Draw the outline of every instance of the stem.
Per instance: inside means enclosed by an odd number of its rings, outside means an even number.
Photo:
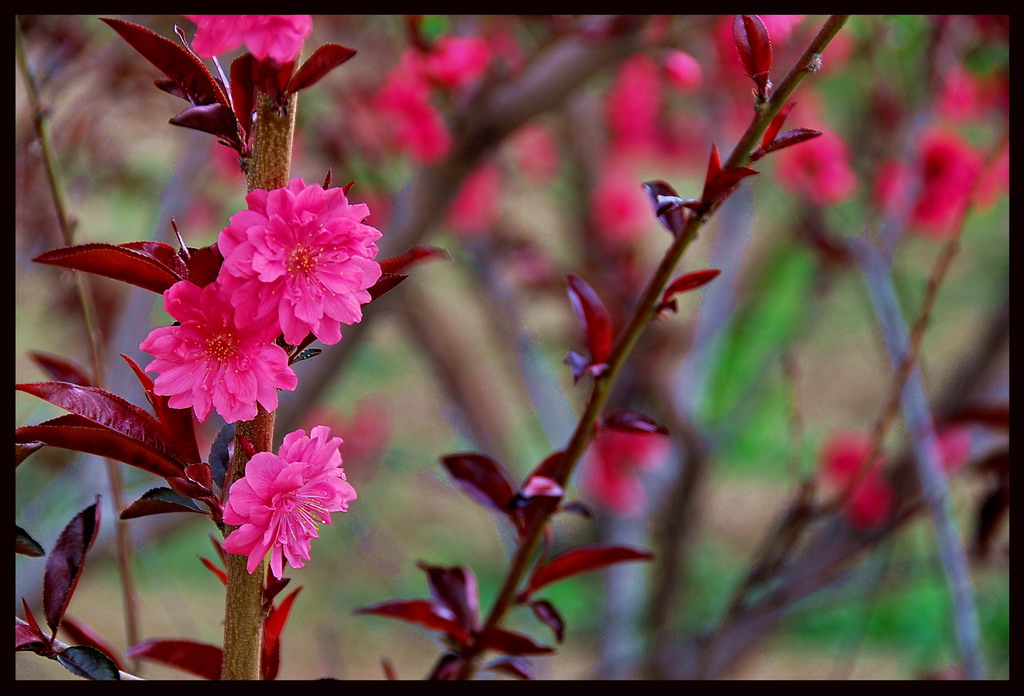
[[[266,558],[251,575],[247,571],[247,557],[231,553],[227,557],[227,583],[225,606],[223,664],[221,679],[226,680],[261,680],[262,633],[264,616],[263,605],[263,585],[266,572]],[[297,97],[291,94],[280,107],[271,95],[257,93],[253,153],[247,174],[247,187],[250,192],[255,189],[271,190],[287,185],[289,179]],[[236,434],[251,442],[256,453],[270,451],[273,447],[275,412],[268,412],[259,405],[257,416],[252,420],[237,423]],[[227,488],[244,475],[245,465],[248,459],[243,448],[236,443],[230,474],[224,483]],[[225,536],[237,528],[226,525]]]
[[[67,197],[59,167],[53,151],[47,111],[40,102],[35,78],[27,61],[20,21],[16,17],[16,57],[32,112],[34,126],[40,146],[45,172],[63,241],[66,246],[73,246],[75,222],[68,213]],[[136,645],[140,640],[138,626],[138,606],[131,569],[131,549],[125,520],[118,518],[115,522],[115,557],[120,579],[126,638],[129,645]],[[104,380],[101,357],[102,338],[99,327],[95,303],[91,288],[83,274],[76,271],[73,275],[77,299],[83,316],[91,354],[93,385],[102,387]],[[104,459],[113,509],[119,512],[123,507],[123,482],[118,464],[110,459]],[[140,671],[139,661],[131,661],[134,671]]]
[[[58,653],[72,646],[54,638],[51,645],[52,649]],[[142,678],[133,674],[119,670],[119,676],[121,680],[143,680]],[[20,625],[25,626],[29,625],[28,623],[19,617],[15,615],[15,622],[16,626]]]
[[[608,361],[609,368],[601,378],[595,380],[588,402],[554,475],[555,480],[564,488],[593,434],[594,428],[619,373],[643,331],[654,316],[662,293],[680,259],[707,219],[693,215],[689,218],[649,280],[629,321],[618,337]],[[797,86],[811,70],[812,57],[821,53],[847,20],[847,15],[831,15],[824,25],[760,110],[756,111],[750,125],[723,165],[723,169],[745,165],[759,142],[765,130]],[[540,516],[520,543],[496,600],[481,632],[497,627],[514,601],[516,590],[530,564],[551,514]],[[458,677],[464,679],[471,677],[475,668],[473,662],[481,650],[475,644],[466,649]]]

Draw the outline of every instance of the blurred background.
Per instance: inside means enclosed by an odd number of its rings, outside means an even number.
[[[296,366],[300,389],[282,395],[276,436],[323,423],[343,438],[344,468],[360,499],[315,541],[308,567],[286,573],[300,592],[283,637],[281,678],[379,679],[385,656],[403,679],[428,674],[443,646],[423,629],[352,610],[390,599],[429,596],[418,561],[472,568],[486,609],[501,583],[514,542],[511,530],[449,482],[437,457],[464,450],[487,452],[520,478],[569,439],[589,390],[561,361],[584,344],[565,292],[565,273],[580,275],[599,293],[620,328],[669,242],[640,184],[663,179],[686,198],[699,196],[712,142],[727,156],[752,118],[752,86],[735,54],[731,16],[426,16],[317,16],[303,55],[329,40],[357,49],[358,55],[299,96],[292,175],[318,183],[329,169],[382,232],[382,258],[421,242],[445,248],[452,257],[415,266],[408,281],[365,309],[362,325],[343,328],[343,342]],[[825,135],[767,156],[701,232],[677,270],[720,268],[723,274],[697,292],[678,296],[679,311],[651,325],[622,374],[608,407],[641,409],[669,428],[669,438],[627,443],[603,438],[592,444],[567,495],[588,505],[594,516],[559,515],[553,526],[556,551],[594,542],[651,547],[657,559],[567,579],[542,592],[565,617],[566,636],[556,655],[531,660],[539,677],[558,679],[688,676],[663,670],[665,657],[706,643],[801,481],[824,482],[830,462],[826,442],[869,435],[891,389],[893,373],[854,249],[866,242],[885,250],[906,324],[917,318],[933,268],[950,236],[959,234],[959,251],[937,294],[918,361],[946,447],[954,516],[968,550],[986,667],[990,677],[1009,677],[1008,435],[1005,429],[948,418],[969,405],[1008,410],[1009,20],[1004,16],[853,16],[825,52],[822,68],[800,86],[783,130],[807,126]],[[19,20],[75,224],[75,242],[173,241],[172,218],[189,246],[208,245],[244,203],[245,183],[234,152],[206,134],[166,124],[185,104],[151,86],[160,74],[95,16],[23,15]],[[868,505],[869,522],[848,513],[826,521],[866,540],[822,587],[794,600],[727,660],[717,675],[733,678],[918,678],[955,676],[959,657],[931,520],[919,511],[895,522],[908,435],[899,417],[884,441],[892,488]],[[71,272],[31,262],[41,252],[63,246],[23,80],[16,79],[16,383],[49,380],[29,354],[38,350],[91,365]],[[48,550],[71,517],[103,495],[102,531],[67,614],[125,649],[107,475],[102,460],[45,447],[16,469],[15,520]],[[197,557],[215,558],[206,517],[166,514],[129,521],[141,635],[221,642],[222,586]],[[91,275],[106,352],[105,388],[139,405],[146,400],[118,352],[146,364],[138,342],[167,319],[153,293]],[[762,16],[773,42],[776,85],[826,18],[822,16]],[[39,617],[44,559],[16,556],[15,614],[24,596]],[[17,679],[74,678],[56,663],[18,652]],[[14,426],[35,424],[64,412],[17,391]],[[182,16],[120,16],[172,39],[176,23],[191,39],[195,26]],[[550,631],[522,607],[510,615],[509,626],[553,645]],[[161,482],[123,465],[126,504]],[[491,128],[495,102],[513,95],[521,123]],[[215,412],[200,429],[205,453],[222,423]],[[191,678],[183,672],[145,663],[146,678]],[[555,99],[530,85],[559,84]],[[780,574],[760,590],[767,594],[786,581]]]

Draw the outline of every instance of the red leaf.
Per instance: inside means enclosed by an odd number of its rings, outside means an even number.
[[[674,295],[696,289],[709,282],[719,275],[721,271],[717,269],[707,269],[688,273],[678,277],[670,283],[664,292],[657,308],[659,312],[668,310],[675,311],[675,306],[674,301],[670,305],[670,300]]]
[[[657,423],[651,416],[638,410],[626,409],[620,409],[611,413],[602,420],[602,427],[644,433],[655,433],[667,435],[668,431],[666,427]]]
[[[679,235],[688,216],[688,205],[698,202],[691,199],[682,199],[671,186],[663,181],[651,181],[643,184],[654,209],[655,214],[661,224],[674,235]]]
[[[211,571],[221,582],[225,587],[227,584],[227,575],[225,571],[217,566],[211,561],[205,557],[199,556],[199,559],[205,567]]]
[[[169,442],[164,438],[160,424],[150,415],[138,407],[104,390],[91,387],[83,387],[64,382],[17,384],[16,389],[35,395],[66,410],[107,428],[144,446],[155,454],[173,461],[178,457]],[[33,438],[46,442],[40,437]]]
[[[734,167],[722,171],[707,184],[702,195],[702,203],[709,208],[715,203],[725,199],[743,178],[759,173],[749,167]]]
[[[125,245],[116,245],[101,243],[92,243],[50,250],[32,260],[42,263],[92,273],[124,282],[161,294],[173,284],[183,279],[182,275],[150,255]]]
[[[452,680],[456,679],[463,663],[462,658],[453,653],[447,652],[442,654],[428,676],[427,680]]]
[[[61,627],[69,637],[68,642],[74,645],[82,645],[98,649],[111,659],[119,670],[124,670],[123,666],[117,659],[117,654],[110,645],[86,625],[65,616],[62,622]]]
[[[489,649],[513,655],[547,654],[555,652],[553,648],[536,643],[532,638],[524,634],[509,631],[499,628],[491,628],[480,634],[478,640],[478,645],[483,649]]]
[[[456,483],[460,485],[467,494],[479,503],[504,514],[508,514],[510,501],[515,494],[515,486],[511,478],[501,465],[486,455],[475,453],[460,453],[441,457],[442,464]]]
[[[449,252],[443,248],[426,245],[414,245],[402,254],[386,258],[380,261],[382,272],[386,274],[397,274],[416,263],[433,258],[451,259]]]
[[[613,331],[609,313],[595,291],[583,280],[572,274],[567,274],[568,293],[572,307],[583,329],[592,364],[605,363],[610,355],[613,341]]]
[[[49,376],[55,380],[67,382],[84,386],[91,386],[91,380],[84,369],[73,363],[57,356],[32,350],[29,355]]]
[[[182,46],[153,32],[147,28],[117,19],[100,18],[121,35],[124,40],[175,83],[193,104],[207,104],[218,103],[228,106],[229,102],[223,90],[200,59]]]
[[[128,648],[125,653],[126,657],[132,659],[141,658],[171,666],[196,675],[207,680],[220,680],[224,652],[219,646],[187,640],[150,639]]]
[[[531,610],[538,619],[547,625],[554,631],[557,643],[561,643],[564,636],[564,622],[560,615],[551,603],[545,600],[538,600],[530,603]]]
[[[1010,426],[1009,405],[997,405],[995,406],[974,406],[961,409],[946,419],[947,423],[974,423],[1008,431]]]
[[[789,102],[781,108],[777,115],[773,118],[762,137],[761,144],[762,148],[766,146],[773,140],[780,130],[790,112],[796,104],[795,102]]]
[[[517,678],[527,680],[535,679],[535,674],[531,666],[523,660],[514,658],[500,658],[484,665],[484,669],[492,671],[505,673]]]
[[[253,57],[251,53],[246,52],[232,62],[229,70],[231,99],[236,121],[242,132],[243,138],[247,141],[252,122],[252,114],[254,110]]]
[[[432,566],[423,562],[418,562],[418,566],[427,573],[431,596],[434,602],[448,608],[466,632],[471,633],[477,628],[479,603],[476,579],[471,570],[461,566],[449,567]]]
[[[391,662],[386,656],[381,659],[381,665],[387,680],[398,680],[398,676],[393,664]]]
[[[334,43],[328,43],[318,47],[291,78],[286,89],[287,93],[293,93],[310,86],[318,81],[329,72],[351,58],[356,54],[356,50]]]
[[[24,625],[19,623],[15,624],[16,637],[15,644],[15,650],[31,650],[40,654],[44,654],[48,649],[48,640],[42,632],[31,611],[25,599],[21,598],[25,615],[25,620],[28,625]]]
[[[162,427],[164,436],[171,443],[180,459],[185,462],[202,462],[202,457],[199,452],[195,431],[192,408],[176,409],[169,407],[169,397],[155,394],[153,381],[134,360],[125,354],[121,354],[138,379]]]
[[[235,144],[239,143],[238,124],[233,110],[228,106],[218,103],[192,106],[180,112],[169,120],[170,124],[212,134],[224,139],[230,143]]]
[[[41,557],[45,555],[45,551],[39,543],[26,531],[19,526],[15,525],[16,530],[15,535],[15,553],[31,557]]]
[[[822,135],[821,131],[805,128],[796,128],[784,132],[774,139],[767,145],[760,148],[751,155],[751,161],[755,161],[767,154],[811,139]]]
[[[733,24],[733,33],[734,43],[739,54],[740,60],[748,76],[753,77],[759,73],[767,73],[771,67],[772,57],[772,51],[771,44],[767,29],[758,15],[736,15]]]
[[[187,271],[187,280],[202,288],[215,281],[219,273],[220,268],[223,262],[223,257],[220,253],[216,243],[212,245],[199,248],[188,248],[189,256],[186,261]]]
[[[280,637],[297,594],[301,591],[302,587],[298,587],[291,593],[276,607],[271,610],[264,622],[261,668],[263,680],[274,680],[277,676],[280,664]]]
[[[16,437],[16,452],[15,463],[17,468],[28,456],[37,451],[46,445],[46,443],[38,440],[33,440],[27,437],[24,441]]]
[[[149,490],[138,500],[134,502],[119,514],[120,519],[129,519],[158,514],[185,512],[205,514],[204,510],[200,508],[188,498],[170,489],[161,487]]]
[[[24,446],[37,442],[56,447],[102,456],[131,465],[161,477],[179,476],[181,472],[181,464],[172,458],[155,452],[133,439],[120,434],[77,415],[70,414],[33,426],[23,426],[15,430],[16,441]]]
[[[528,596],[544,586],[571,576],[616,563],[639,560],[648,560],[653,557],[648,550],[623,546],[590,546],[574,549],[559,555],[533,572],[524,595]]]
[[[467,645],[469,641],[469,636],[455,619],[454,615],[451,611],[428,600],[416,599],[412,600],[393,600],[355,610],[356,614],[375,614],[421,625],[432,630],[439,630],[449,635],[457,642],[462,645]]]
[[[47,560],[44,576],[43,591],[44,614],[54,638],[82,573],[86,554],[94,541],[100,524],[99,495],[94,504],[88,507],[73,518],[60,534]]]
[[[711,181],[719,175],[722,171],[720,154],[716,144],[713,143],[711,152],[709,158],[709,162],[707,170],[704,188],[706,190]]]
[[[406,279],[408,275],[402,274],[382,273],[379,279],[371,286],[367,290],[371,297],[371,301],[377,299],[384,294],[392,289]]]

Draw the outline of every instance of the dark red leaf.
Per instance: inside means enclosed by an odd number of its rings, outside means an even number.
[[[163,435],[161,426],[153,417],[138,407],[104,390],[91,387],[83,387],[64,382],[16,384],[16,389],[29,393],[82,417],[107,428],[144,446],[155,454],[174,461],[177,456],[172,446]],[[40,437],[32,437],[38,440],[47,441]]]
[[[29,354],[33,361],[38,365],[54,380],[87,386],[92,386],[92,381],[83,368],[67,360],[54,355],[32,350]]]
[[[1008,430],[1010,426],[1009,410],[1008,405],[997,405],[995,406],[973,406],[961,409],[946,419],[947,423],[974,423],[999,429]]]
[[[171,666],[209,680],[220,680],[224,652],[219,646],[187,640],[161,639],[150,639],[128,648],[125,653],[126,657],[132,659],[141,658]]]
[[[676,307],[675,302],[672,297],[677,294],[698,288],[709,282],[719,275],[721,271],[717,269],[706,269],[685,274],[674,279],[665,290],[657,308],[657,312],[675,311]]]
[[[28,439],[29,440],[17,440],[15,445],[16,451],[16,467],[20,465],[28,456],[37,451],[47,444],[41,441]]]
[[[291,579],[287,577],[277,579],[276,577],[269,581],[263,592],[263,602],[265,609],[269,612],[273,607],[273,603],[276,596],[290,583]]]
[[[205,567],[211,571],[221,582],[225,587],[227,584],[227,575],[225,571],[217,566],[211,561],[205,557],[199,556],[199,559]]]
[[[381,665],[387,680],[398,680],[398,676],[393,664],[386,656],[381,659]]]
[[[188,248],[189,256],[186,261],[187,271],[187,280],[200,287],[204,287],[216,280],[223,262],[223,258],[216,244],[199,248]]]
[[[586,344],[589,351],[592,364],[605,363],[610,355],[613,341],[613,331],[609,313],[595,291],[583,280],[572,274],[567,274],[568,293],[572,307],[583,330]]]
[[[482,649],[489,649],[512,655],[547,654],[555,652],[553,648],[536,643],[532,638],[524,634],[509,631],[499,628],[490,628],[479,635],[478,644]]]
[[[187,498],[198,499],[202,499],[210,497],[212,493],[209,489],[199,485],[183,477],[169,477],[167,481],[173,491]]]
[[[33,426],[23,426],[15,430],[16,441],[25,444],[42,442],[48,445],[114,459],[162,477],[178,476],[181,472],[181,464],[174,459],[154,452],[146,446],[133,439],[120,434],[80,416],[70,414]]]
[[[175,83],[193,104],[205,104],[220,103],[228,106],[229,101],[220,86],[200,59],[180,45],[153,32],[147,28],[117,19],[100,18],[116,31],[137,51]]]
[[[408,267],[421,261],[428,260],[435,258],[451,259],[450,253],[443,248],[426,245],[414,245],[402,254],[386,258],[380,261],[382,272],[386,274],[397,274],[404,270]]]
[[[159,89],[171,95],[186,101],[189,101],[189,97],[178,85],[175,81],[164,78],[158,78],[153,81],[154,85]]]
[[[329,168],[325,176],[324,180],[322,184],[322,188],[326,190],[330,188],[332,182],[333,172],[332,168]],[[348,191],[343,191],[346,196]]]
[[[571,550],[557,556],[542,566],[538,566],[531,576],[524,595],[528,596],[542,587],[565,578],[609,565],[621,562],[652,559],[651,553],[644,549],[622,546],[588,546]]]
[[[119,671],[124,669],[117,659],[117,653],[107,642],[88,626],[65,615],[60,628],[69,636],[66,642],[77,645],[83,645],[95,648],[104,653],[114,664]]]
[[[449,635],[461,645],[467,645],[469,641],[469,636],[455,619],[454,615],[449,609],[439,606],[429,600],[416,599],[412,600],[393,600],[355,610],[356,614],[375,614],[421,625],[429,629],[441,631]]]
[[[177,250],[167,244],[151,241],[137,241],[122,244],[118,247],[132,250],[142,254],[161,264],[171,271],[177,277],[186,279],[188,275],[187,264]],[[172,225],[175,223],[172,218]]]
[[[149,490],[138,500],[133,503],[120,513],[120,519],[129,519],[158,514],[185,512],[205,514],[204,510],[191,500],[167,488],[160,487]]]
[[[459,453],[442,457],[441,462],[453,480],[462,487],[467,494],[479,503],[504,514],[508,514],[510,502],[516,491],[515,486],[511,478],[501,465],[486,455],[475,453]]]
[[[184,472],[187,478],[191,481],[208,490],[213,486],[213,479],[211,469],[209,465],[205,463],[198,463],[185,467]]]
[[[751,155],[751,161],[755,161],[767,154],[811,139],[822,135],[822,131],[804,128],[796,128],[784,132],[774,139],[767,145],[760,148]]]
[[[629,409],[619,409],[606,416],[602,422],[602,427],[644,433],[655,433],[667,435],[668,431],[666,427],[657,423],[652,417],[641,411]]]
[[[476,578],[471,570],[461,566],[448,567],[434,566],[418,561],[417,566],[427,573],[431,596],[435,603],[448,608],[466,632],[470,633],[477,629],[479,604]]]
[[[530,607],[536,617],[541,621],[547,625],[554,631],[557,643],[561,643],[564,636],[564,622],[560,615],[551,603],[545,600],[538,600],[530,603]]]
[[[727,197],[743,178],[759,173],[749,167],[734,167],[722,171],[710,181],[704,190],[702,197],[702,203],[709,208],[715,203]]]
[[[535,674],[531,666],[523,660],[514,658],[500,658],[484,665],[484,669],[496,672],[508,674],[519,679],[530,680],[535,679]]]
[[[92,273],[124,282],[161,294],[175,283],[183,279],[171,269],[151,256],[126,246],[101,243],[91,243],[52,250],[38,256],[33,260],[42,263]]]
[[[351,58],[356,54],[356,50],[334,43],[327,43],[318,47],[302,65],[289,82],[286,89],[287,93],[293,93],[313,85],[329,72]]]
[[[27,625],[15,623],[15,651],[31,651],[44,656],[48,650],[48,642],[46,638],[39,630]]]
[[[45,555],[45,552],[41,545],[24,530],[20,526],[16,525],[15,553],[31,557],[40,557]]]
[[[254,110],[253,59],[252,53],[246,52],[232,62],[229,70],[231,99],[236,120],[242,131],[243,136],[247,141],[252,122],[252,114]]]
[[[280,637],[295,598],[303,587],[298,587],[291,593],[276,607],[271,610],[264,623],[261,669],[263,680],[274,680],[277,676],[280,664]]]
[[[219,540],[211,531],[210,536],[211,542],[222,564],[226,566],[227,562],[226,552],[223,545],[223,541]]]
[[[761,144],[762,148],[766,147],[775,137],[778,134],[788,115],[796,104],[795,102],[790,102],[783,106],[770,123],[762,137]]]
[[[169,406],[169,397],[156,394],[153,380],[127,355],[121,354],[138,379],[161,425],[165,437],[172,445],[179,459],[184,462],[201,462],[202,458],[199,452],[192,408],[176,409]]]
[[[652,181],[643,184],[654,209],[655,214],[661,224],[674,235],[679,235],[689,214],[687,205],[696,202],[692,199],[681,199],[672,187],[663,181]]]
[[[94,541],[100,524],[99,495],[95,503],[76,515],[60,534],[47,560],[44,576],[43,593],[44,614],[54,638],[82,572],[87,552]]]
[[[705,192],[711,182],[711,181],[719,175],[722,170],[720,154],[716,144],[713,142],[709,160],[704,187]]]
[[[342,187],[343,192],[347,197],[349,193],[349,192],[356,182],[352,180]]]
[[[212,134],[222,138],[232,144],[237,144],[239,140],[236,116],[230,107],[219,103],[192,106],[180,112],[169,120],[170,124]]]
[[[427,680],[452,680],[456,679],[464,661],[458,655],[451,653],[444,653],[440,657],[428,676]]]
[[[120,675],[117,667],[111,658],[98,649],[88,646],[72,646],[62,650],[55,655],[56,661],[74,675],[91,680],[120,680]]]
[[[370,287],[367,290],[371,297],[371,301],[377,299],[392,289],[406,279],[409,275],[401,274],[382,273],[379,279]]]
[[[752,77],[757,74],[768,72],[771,66],[772,58],[772,51],[771,44],[767,29],[758,15],[736,15],[733,24],[733,33],[734,43],[739,54],[740,60],[748,76]]]
[[[531,476],[527,481],[523,488],[518,494],[521,499],[528,500],[540,496],[561,498],[564,494],[564,490],[554,479],[543,476]]]

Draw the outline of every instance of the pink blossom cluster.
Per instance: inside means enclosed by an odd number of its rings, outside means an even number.
[[[301,568],[310,558],[311,540],[319,537],[319,524],[332,524],[331,512],[347,511],[349,503],[357,499],[356,492],[346,479],[339,450],[341,437],[332,437],[328,426],[316,426],[308,435],[300,429],[286,435],[277,454],[266,452],[257,453],[247,462],[245,476],[231,485],[223,519],[226,524],[240,526],[225,538],[225,551],[248,556],[247,569],[251,575],[270,552],[270,570],[277,579],[282,577],[284,560],[293,568]]]
[[[144,369],[159,373],[154,382],[155,393],[171,397],[168,405],[174,408],[194,408],[198,420],[205,420],[212,408],[228,422],[253,419],[259,404],[269,411],[277,407],[276,389],[294,389],[298,380],[288,364],[288,355],[275,340],[283,333],[285,342],[297,346],[311,333],[328,345],[341,339],[340,325],[361,321],[361,306],[371,299],[367,289],[379,279],[382,271],[375,259],[380,232],[362,222],[369,212],[365,204],[349,204],[343,189],[308,185],[299,177],[280,189],[252,191],[246,198],[248,208],[234,215],[219,235],[218,246],[224,260],[216,280],[202,289],[187,280],[176,283],[164,293],[164,308],[179,325],[156,328],[139,347],[156,358]]]
[[[303,42],[312,33],[312,20],[310,15],[184,15],[197,24],[197,31],[192,46],[196,53],[203,57],[213,57],[235,49],[244,44],[256,59],[271,58],[279,63],[294,61],[299,55]]]

